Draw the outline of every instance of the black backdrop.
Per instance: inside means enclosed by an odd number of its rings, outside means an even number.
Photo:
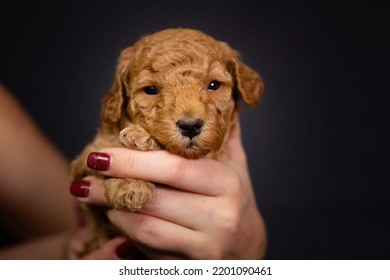
[[[72,159],[95,134],[100,111],[100,99],[111,85],[119,52],[143,35],[169,27],[189,27],[202,30],[218,39],[226,41],[242,53],[243,60],[262,74],[267,87],[262,105],[254,110],[244,108],[241,116],[244,140],[259,206],[265,218],[269,235],[268,259],[369,259],[390,258],[389,185],[388,181],[389,162],[388,143],[385,137],[389,129],[386,109],[389,105],[388,76],[389,72],[388,49],[384,44],[387,36],[385,7],[355,3],[349,6],[340,4],[298,3],[274,1],[236,1],[216,2],[200,1],[89,1],[51,1],[44,5],[1,3],[0,81],[10,88],[39,124],[42,129],[68,158]]]

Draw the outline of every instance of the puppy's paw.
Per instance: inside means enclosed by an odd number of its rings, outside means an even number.
[[[119,141],[120,139],[121,144],[127,147],[139,150],[158,150],[160,149],[160,145],[155,141],[147,131],[140,126],[131,124],[120,132]]]
[[[141,208],[144,203],[151,199],[155,187],[154,184],[147,181],[142,180],[128,179],[121,179],[111,178],[105,180],[104,184],[105,188],[105,195],[110,205],[115,208],[120,209],[127,209],[131,211],[135,211]]]

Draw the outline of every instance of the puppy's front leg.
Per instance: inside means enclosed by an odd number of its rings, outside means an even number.
[[[128,178],[111,178],[105,180],[104,184],[105,186],[105,195],[110,205],[115,208],[120,209],[126,209],[131,211],[135,211],[141,208],[143,204],[151,198],[155,187],[153,183],[147,181]],[[120,132],[119,139],[122,145],[130,148],[144,151],[151,150],[157,150],[161,149],[160,145],[155,140],[143,127],[130,123]]]
[[[153,183],[146,181],[127,178],[109,178],[104,181],[105,191],[105,195],[110,205],[115,208],[120,209],[126,209],[131,211],[135,211],[141,208],[143,204],[151,198],[155,187]]]
[[[144,128],[138,125],[132,124],[131,123],[121,131],[119,137],[120,141],[124,146],[135,149],[144,151],[149,150],[159,150],[161,149],[160,145],[156,141]]]

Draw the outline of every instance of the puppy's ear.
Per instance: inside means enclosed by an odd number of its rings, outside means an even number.
[[[264,85],[263,80],[259,74],[251,68],[237,59],[233,62],[235,74],[233,75],[235,82],[235,89],[239,95],[245,103],[247,105],[252,108],[259,104],[263,95],[264,89]]]
[[[260,75],[255,71],[248,66],[244,64],[237,58],[230,62],[231,71],[234,81],[234,89],[245,103],[252,108],[256,106],[261,100],[264,90],[264,84],[262,79]]]
[[[129,69],[129,65],[132,59],[133,51],[131,47],[122,51],[119,60],[117,67],[113,85],[107,94],[103,97],[102,104],[102,110],[101,121],[103,126],[109,128],[115,126],[120,120],[124,112],[126,106],[125,101],[127,98],[126,92],[127,88],[127,85],[130,80]]]
[[[261,100],[264,90],[264,84],[260,74],[259,74],[251,68],[240,61],[238,52],[230,48],[228,44],[221,42],[222,47],[224,55],[228,62],[228,67],[234,81],[234,91],[248,106],[252,108],[256,106]]]

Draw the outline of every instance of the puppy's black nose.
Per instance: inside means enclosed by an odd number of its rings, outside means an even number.
[[[190,138],[191,139],[199,134],[200,134],[204,122],[200,119],[195,119],[187,117],[185,117],[181,119],[176,123],[179,128],[182,135]]]

